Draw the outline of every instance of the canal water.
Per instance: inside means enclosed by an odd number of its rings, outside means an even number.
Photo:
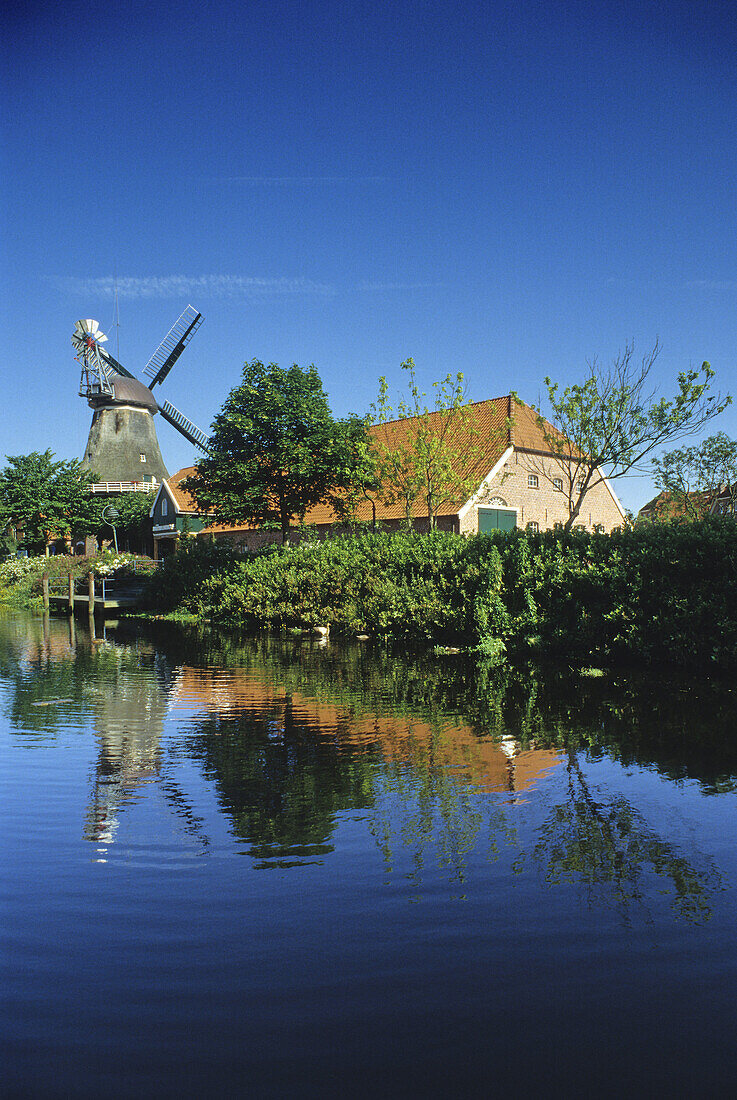
[[[80,624],[8,614],[0,618],[0,1093],[20,1097],[309,1096],[612,1095],[728,1095],[737,1087],[737,732],[732,684],[669,682],[576,671],[500,670],[453,655],[410,659],[316,641],[242,638],[120,623],[93,639]]]

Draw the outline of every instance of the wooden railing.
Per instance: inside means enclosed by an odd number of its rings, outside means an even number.
[[[124,493],[140,492],[150,494],[158,489],[158,482],[142,482],[120,481],[116,482],[93,483],[90,487],[90,492],[101,494]]]

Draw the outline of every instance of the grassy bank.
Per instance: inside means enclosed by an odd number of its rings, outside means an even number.
[[[611,534],[498,532],[466,539],[443,533],[365,534],[274,549],[243,560],[225,548],[193,541],[181,555],[168,560],[151,585],[152,607],[160,613],[186,612],[218,622],[251,628],[329,625],[334,633],[367,634],[378,640],[414,645],[442,644],[478,647],[487,655],[563,658],[578,666],[604,667],[630,662],[665,663],[680,667],[728,667],[737,661],[737,526],[728,520],[712,519],[686,526],[662,525]]]

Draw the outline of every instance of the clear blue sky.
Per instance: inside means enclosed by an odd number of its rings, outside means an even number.
[[[737,391],[737,202],[737,33],[733,4],[605,0],[454,4],[446,2],[203,2],[17,3],[6,10],[3,55],[2,247],[0,456],[50,448],[62,458],[82,455],[90,421],[69,339],[78,317],[98,318],[116,352],[112,279],[120,286],[119,359],[137,373],[188,301],[204,313],[204,324],[160,392],[206,430],[248,359],[317,365],[336,415],[367,411],[383,373],[397,391],[401,360],[413,355],[423,384],[460,369],[475,400],[514,390],[535,402],[547,373],[566,384],[579,378],[589,356],[609,360],[631,339],[642,354],[660,338],[656,383],[669,393],[678,370],[710,359],[722,390]],[[168,425],[157,420],[162,451],[170,471],[193,461],[195,452]],[[646,478],[617,483],[624,504],[636,508],[653,493]],[[714,427],[737,436],[737,413],[730,409]]]

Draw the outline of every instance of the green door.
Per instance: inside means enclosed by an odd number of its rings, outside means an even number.
[[[516,526],[516,510],[497,508],[479,508],[478,513],[478,528],[480,533],[485,533],[495,530],[512,531]]]

